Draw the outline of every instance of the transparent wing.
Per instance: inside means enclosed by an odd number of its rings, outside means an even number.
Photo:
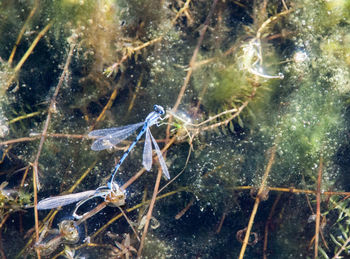
[[[81,200],[77,203],[72,215],[75,219],[80,219],[82,218],[89,213],[89,211],[81,215],[78,215],[77,212],[80,207],[87,202],[97,197],[101,197],[105,199],[106,199],[106,196],[110,194],[112,190],[106,186],[101,186],[96,189],[94,194],[86,198]],[[119,187],[116,183],[114,186],[113,184],[113,188],[116,188],[115,185]]]
[[[151,132],[150,134],[153,144],[154,145],[157,156],[158,156],[159,162],[161,166],[163,173],[168,180],[170,179],[170,176],[165,162],[160,149],[156,141],[152,135]]]
[[[37,209],[40,210],[51,209],[77,202],[81,200],[85,199],[95,194],[96,190],[91,190],[87,191],[78,193],[64,195],[60,196],[50,197],[40,201],[37,206]]]
[[[137,128],[145,123],[144,122],[140,122],[135,124],[130,124],[125,126],[110,128],[94,130],[90,132],[89,132],[88,136],[93,137],[98,137],[98,138],[107,136],[108,135],[114,135],[118,136],[118,134],[124,135],[125,133],[125,131],[129,131],[129,128],[136,126],[136,128]]]
[[[98,139],[94,141],[91,147],[92,150],[97,151],[112,148],[123,140],[127,138],[141,126],[145,123],[144,122],[140,122],[140,123],[133,124],[125,126],[113,128],[103,129],[91,131],[88,135],[90,137],[98,137]]]
[[[151,134],[149,128],[146,129],[145,141],[143,153],[143,165],[148,172],[151,169],[152,165],[152,145],[150,137]]]

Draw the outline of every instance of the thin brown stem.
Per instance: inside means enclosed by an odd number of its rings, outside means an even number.
[[[40,182],[38,178],[38,165],[39,159],[43,146],[46,136],[47,131],[51,118],[52,113],[55,109],[56,103],[56,99],[59,91],[61,87],[68,72],[68,68],[72,57],[74,48],[75,48],[75,44],[70,45],[70,49],[64,68],[57,85],[54,93],[51,99],[50,105],[48,111],[48,113],[41,136],[37,154],[35,160],[33,164],[33,170],[35,174],[36,184],[38,189],[40,189]],[[35,211],[36,209],[36,204],[35,206]]]
[[[94,124],[90,126],[88,131],[92,131],[97,123],[103,119],[106,111],[111,107],[113,103],[117,96],[117,89],[114,89],[107,103],[104,107],[102,111],[96,120]]]
[[[279,13],[267,19],[260,27],[257,32],[256,37],[259,41],[260,40],[263,33],[266,28],[268,28],[268,26],[271,22],[275,21],[280,17],[291,12],[293,10],[286,10]]]
[[[97,123],[103,119],[105,115],[106,111],[110,109],[117,96],[117,88],[116,86],[112,93],[107,103],[104,107],[103,109],[97,118],[94,124],[90,126],[88,131],[92,131]],[[122,81],[124,77],[124,73],[122,73],[120,82],[121,81]]]
[[[195,200],[196,199],[192,198],[189,203],[185,206],[185,208],[181,210],[177,215],[176,213],[175,219],[177,220],[181,218],[188,210],[193,204]]]
[[[2,94],[4,94],[11,85],[12,83],[15,79],[18,73],[22,66],[28,58],[41,38],[44,36],[51,26],[52,26],[53,22],[50,22],[50,23],[46,25],[42,31],[40,31],[36,38],[35,38],[33,42],[25,53],[20,60],[14,69],[14,73],[13,74],[8,80],[3,87],[0,92]]]
[[[250,217],[245,235],[241,249],[239,257],[239,259],[243,259],[244,254],[249,240],[250,234],[254,221],[255,216],[261,199],[260,196],[263,192],[265,189],[267,179],[269,175],[269,173],[274,162],[276,150],[276,146],[273,146],[272,150],[271,151],[271,155],[265,171],[263,177],[260,188],[259,189],[252,212]]]
[[[134,106],[135,101],[139,91],[140,90],[143,78],[143,73],[141,73],[141,75],[139,79],[135,88],[135,90],[132,96],[132,98],[129,105],[127,112],[127,114],[128,116],[130,112]]]
[[[140,243],[140,239],[138,234],[132,223],[132,222],[128,217],[122,208],[118,206],[119,209],[128,223],[133,232]]]
[[[307,194],[311,194],[316,195],[317,193],[317,191],[313,190],[297,189],[293,187],[288,188],[282,187],[267,187],[265,188],[269,190],[267,191],[273,191],[290,193],[301,194],[299,193]],[[327,192],[322,192],[323,195],[332,196],[334,195],[339,196],[350,196],[350,192],[335,192],[325,191]],[[233,190],[250,190],[256,188],[253,186],[238,186],[236,187],[226,188],[224,189]]]
[[[219,234],[220,233],[225,219],[227,215],[227,213],[228,212],[224,211],[222,216],[218,227],[216,231],[216,234]]]
[[[39,222],[37,206],[38,201],[37,194],[38,189],[37,186],[37,172],[34,170],[34,166],[33,169],[33,180],[34,198],[34,209],[35,227],[35,239],[37,243],[39,240]],[[40,259],[41,258],[40,254],[40,250],[37,248],[35,249],[37,254],[38,259]]]
[[[12,124],[21,120],[22,120],[36,116],[42,113],[41,111],[38,111],[31,113],[20,116],[13,119],[8,122],[8,124]]]
[[[321,193],[321,182],[322,178],[323,162],[323,158],[321,157],[320,159],[319,166],[317,184],[316,205],[316,213],[315,240],[315,245],[314,258],[317,259],[318,257],[318,246],[319,240],[320,222],[320,211]]]
[[[21,181],[20,186],[21,187],[23,187],[27,176],[30,168],[29,164],[26,168]]]
[[[47,24],[42,31],[40,31],[36,38],[35,38],[33,42],[21,59],[13,70],[17,73],[20,69],[24,63],[30,55],[39,41],[46,33],[52,25],[54,23],[52,22],[51,22]]]
[[[153,210],[158,192],[161,178],[162,176],[162,170],[163,169],[159,168],[157,177],[153,193],[152,198],[147,215],[146,216],[146,220],[142,235],[140,244],[139,249],[137,255],[140,259],[141,256],[144,244],[148,229]]]
[[[91,217],[95,215],[102,210],[107,206],[107,202],[105,201],[104,201],[101,203],[92,210],[87,213],[80,219],[75,223],[78,225],[79,225],[84,222]]]
[[[37,133],[39,134],[32,134],[32,136],[8,140],[6,141],[0,142],[0,146],[10,145],[12,144],[24,142],[34,141],[38,139],[42,138],[43,134]],[[46,133],[45,137],[62,138],[68,138],[79,139],[90,138],[89,136],[81,134],[74,134],[56,133]]]
[[[282,0],[282,3],[285,9],[288,10],[289,10],[285,2],[285,0]]]
[[[214,0],[210,10],[206,19],[200,32],[200,36],[197,42],[197,44],[194,50],[193,54],[189,63],[189,68],[185,77],[184,82],[181,88],[174,106],[172,110],[173,110],[174,114],[177,110],[180,104],[191,77],[197,56],[205,34],[209,25],[209,22],[214,12],[215,7],[218,1],[219,0]],[[170,131],[170,127],[172,120],[172,116],[170,116],[169,119],[169,124],[166,131],[166,138],[169,139]]]
[[[189,5],[191,1],[192,0],[186,0],[186,1],[183,6],[177,13],[175,17],[173,18],[172,23],[174,25],[179,17],[189,9]]]
[[[0,254],[2,259],[6,259],[6,257],[5,253],[3,249],[2,234],[2,229],[0,229]]]
[[[0,230],[1,230],[6,221],[10,215],[11,214],[6,214],[2,219],[0,223]]]
[[[27,27],[30,21],[34,15],[37,9],[39,4],[39,0],[35,0],[33,8],[27,18],[23,26],[22,27],[20,32],[17,37],[16,41],[9,58],[8,61],[9,64],[11,65],[15,54],[18,46]]]
[[[268,236],[269,230],[273,215],[275,211],[277,205],[281,197],[281,193],[279,193],[274,202],[272,206],[267,220],[265,226],[264,242],[263,253],[263,258],[266,259],[267,259],[267,252]]]

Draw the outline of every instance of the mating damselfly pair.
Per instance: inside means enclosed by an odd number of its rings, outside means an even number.
[[[153,159],[152,152],[152,143],[154,147],[163,173],[167,179],[171,179],[165,162],[160,149],[156,141],[152,135],[149,128],[154,125],[158,125],[159,121],[163,119],[161,116],[165,114],[163,107],[158,105],[154,105],[154,111],[147,116],[144,122],[113,128],[95,130],[89,133],[89,136],[98,138],[92,144],[91,149],[95,151],[110,149],[128,137],[143,125],[143,126],[136,138],[123,155],[115,167],[111,176],[106,186],[99,187],[95,190],[91,190],[83,192],[58,196],[47,198],[39,202],[37,206],[38,210],[50,209],[78,202],[73,213],[74,218],[82,218],[76,212],[80,206],[89,200],[97,197],[101,197],[111,205],[117,206],[121,206],[125,204],[125,194],[114,181],[115,176],[122,163],[144,134],[146,133],[143,154],[143,165],[148,172],[151,168]]]

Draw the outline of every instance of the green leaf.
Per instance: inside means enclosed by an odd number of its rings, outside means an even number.
[[[239,126],[242,128],[244,128],[244,126],[243,122],[240,117],[239,115],[237,118]]]
[[[327,254],[322,248],[322,247],[319,246],[318,249],[321,254],[322,254],[323,258],[328,259],[329,259],[328,255]]]
[[[339,243],[339,242],[331,233],[330,236],[333,242],[339,247],[343,246],[341,245],[343,244]]]

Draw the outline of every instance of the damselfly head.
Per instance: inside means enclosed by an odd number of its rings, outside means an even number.
[[[106,196],[105,201],[108,202],[108,205],[113,207],[117,207],[125,205],[125,197],[124,193],[116,193],[112,192]]]
[[[165,114],[164,108],[162,106],[158,105],[154,105],[154,111],[160,114],[161,115]]]
[[[112,191],[105,197],[105,201],[108,202],[108,205],[113,207],[117,207],[125,205],[126,196],[125,195],[125,191],[121,190],[117,184],[115,183],[113,183]]]

